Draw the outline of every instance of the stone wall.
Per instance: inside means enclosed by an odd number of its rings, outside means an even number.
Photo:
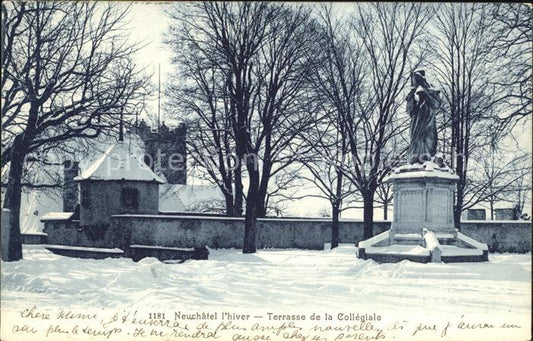
[[[124,238],[116,242],[146,245],[153,245],[183,247],[192,247],[207,246],[211,248],[241,248],[244,230],[242,218],[212,217],[184,216],[134,216],[118,215],[111,218],[111,228],[113,235]],[[257,232],[257,248],[287,248],[322,249],[325,243],[330,242],[331,234],[329,219],[285,219],[268,218],[258,219]],[[488,244],[491,252],[531,252],[531,223],[522,221],[492,222],[462,222],[462,232],[478,241]],[[363,239],[363,222],[354,220],[342,220],[339,225],[339,243],[357,243]],[[377,220],[374,224],[374,233],[378,234],[390,228],[390,222]],[[129,231],[122,234],[118,231]]]
[[[86,232],[75,222],[46,222],[49,244],[56,244],[123,248],[128,245],[151,245],[187,248],[206,246],[213,248],[241,248],[244,233],[243,218],[158,215],[116,215],[111,218],[111,225],[104,232],[101,240],[91,240]],[[282,248],[323,249],[325,243],[329,243],[331,238],[330,221],[326,219],[287,219],[268,218],[258,219],[257,232],[257,248]],[[462,232],[480,242],[488,244],[490,252],[515,252],[522,253],[531,251],[531,222],[521,221],[471,221],[462,223]],[[339,243],[357,243],[363,239],[363,221],[344,220],[339,223]],[[390,221],[376,221],[373,228],[376,234],[389,229]]]
[[[477,221],[463,222],[461,232],[471,237],[480,242],[487,244],[490,252],[501,252],[522,253],[531,252],[532,248],[531,242],[532,236],[531,221],[525,221],[514,220],[510,221]]]
[[[44,222],[45,227],[44,231],[47,235],[47,244],[56,245],[65,245],[102,248],[114,248],[118,246],[123,247],[124,243],[117,244],[117,240],[125,235],[122,231],[110,229],[109,225],[99,226],[80,226],[79,221],[57,220],[48,220]],[[115,235],[116,232],[119,236]]]
[[[124,215],[111,217],[111,229],[117,231],[130,231],[123,235],[129,235],[131,244],[183,247],[196,247],[207,246],[211,248],[241,248],[244,232],[243,218],[183,216],[161,216]],[[266,218],[257,220],[257,248],[285,248],[324,249],[324,243],[329,243],[331,236],[330,221],[326,219],[286,219]],[[361,222],[351,221],[341,221],[339,225],[339,242],[344,243],[354,243],[362,240],[363,232]],[[382,232],[388,228],[389,222],[375,222],[375,232]],[[120,236],[118,232],[114,235]]]

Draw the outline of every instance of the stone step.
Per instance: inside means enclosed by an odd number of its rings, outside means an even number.
[[[456,234],[452,233],[444,232],[435,232],[435,234],[440,244],[445,245],[453,245],[456,243],[457,237],[456,239]]]
[[[414,233],[397,233],[392,236],[392,240],[393,244],[408,245],[424,245],[424,239],[422,234]],[[441,245],[455,245],[456,241],[455,234],[450,232],[435,232],[435,235]]]
[[[406,245],[423,245],[424,241],[424,237],[420,234],[414,233],[406,233],[402,234],[398,233],[399,234],[394,234],[392,238],[392,242],[393,244]]]
[[[161,261],[167,262],[176,261],[180,263],[190,259],[197,260],[208,260],[209,251],[206,247],[184,248],[169,247],[146,245],[130,245],[128,249],[129,256],[136,262],[146,257],[154,257]]]
[[[58,245],[44,244],[45,248],[55,254],[63,256],[79,258],[101,259],[110,258],[115,258],[122,257],[124,253],[123,250],[116,248],[102,248],[86,247],[66,245]]]

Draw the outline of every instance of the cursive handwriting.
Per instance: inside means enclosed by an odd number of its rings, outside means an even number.
[[[164,340],[174,339],[193,340],[274,341],[279,340],[302,341],[361,341],[415,339],[419,340],[457,338],[470,338],[489,330],[504,335],[522,335],[528,328],[515,320],[499,321],[472,319],[461,316],[454,319],[434,319],[426,318],[422,321],[414,319],[388,320],[386,315],[366,314],[345,316],[365,316],[365,322],[354,317],[349,321],[328,319],[335,314],[320,314],[313,312],[306,314],[287,314],[283,312],[260,315],[251,315],[240,312],[223,313],[209,312],[187,312],[187,318],[165,319],[176,314],[159,312],[139,312],[135,310],[106,311],[102,309],[93,311],[77,311],[69,309],[43,309],[34,305],[16,312],[16,319],[7,324],[7,339],[52,340],[67,338],[72,339],[91,337],[97,340],[116,340],[131,339]],[[291,317],[289,321],[278,316]]]

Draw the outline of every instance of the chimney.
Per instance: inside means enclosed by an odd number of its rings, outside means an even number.
[[[78,175],[79,167],[79,163],[75,161],[70,161],[70,160],[63,163],[64,168],[63,187],[63,212],[74,212],[78,201],[78,185],[73,179]]]

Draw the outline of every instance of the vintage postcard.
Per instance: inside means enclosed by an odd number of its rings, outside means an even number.
[[[2,5],[1,250],[1,340],[211,340],[230,341],[531,340],[532,26],[533,7],[524,3],[272,2],[3,1]]]

